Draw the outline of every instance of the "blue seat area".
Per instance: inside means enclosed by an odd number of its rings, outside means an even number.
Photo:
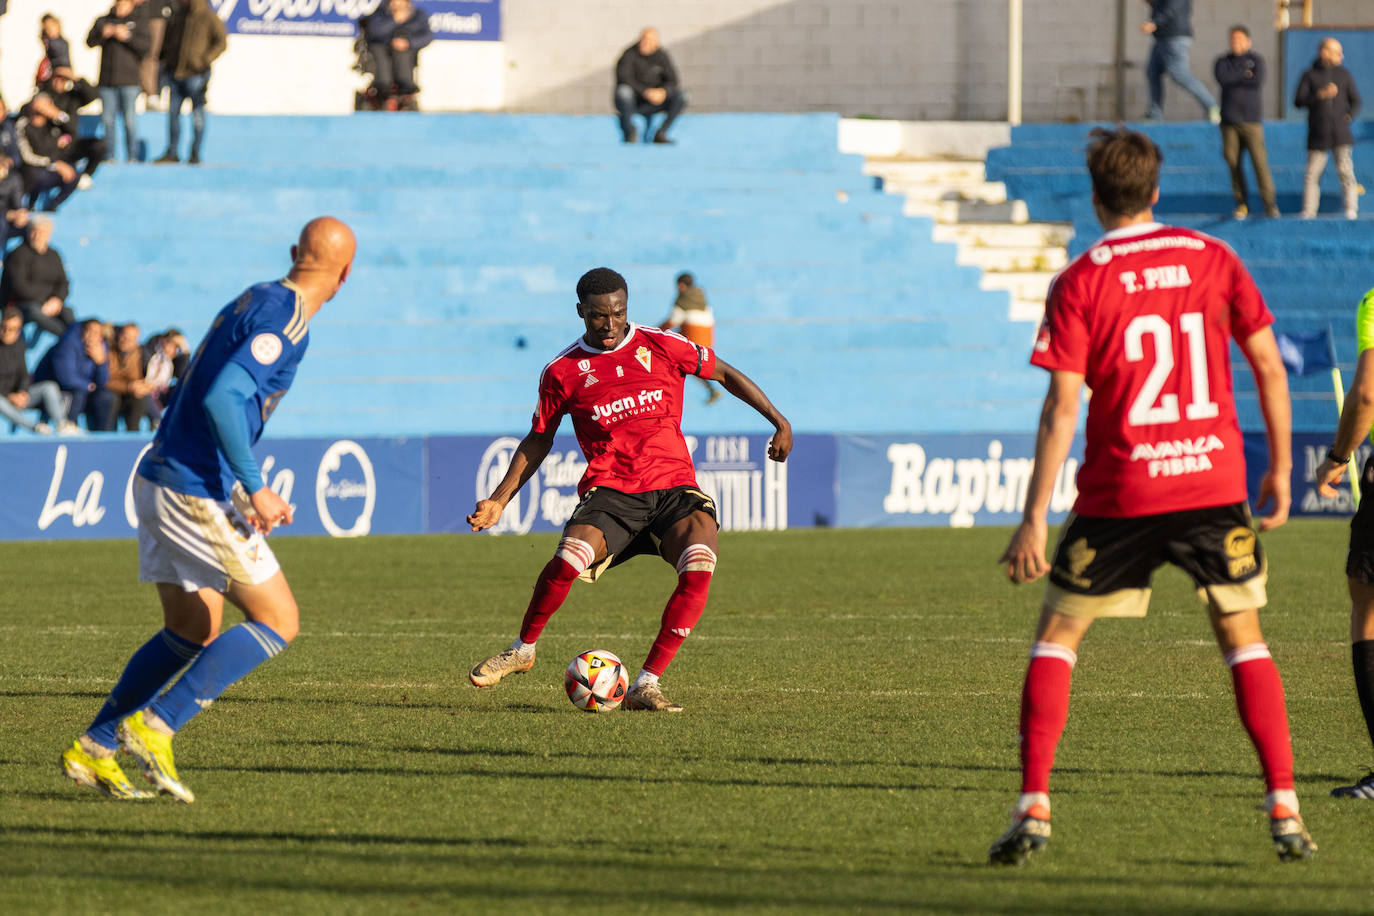
[[[657,325],[669,312],[677,272],[693,270],[717,311],[719,352],[761,384],[801,431],[1015,431],[1032,428],[1044,390],[1043,374],[1027,366],[1030,328],[1007,321],[1008,294],[979,289],[980,270],[955,264],[955,246],[933,242],[930,219],[903,217],[901,197],[883,194],[858,157],[838,152],[834,115],[694,115],[680,122],[674,147],[621,144],[611,116],[360,114],[348,117],[212,118],[202,166],[108,165],[62,209],[54,239],[72,275],[72,302],[79,314],[140,322],[147,333],[173,324],[196,340],[217,310],[250,283],[284,274],[294,233],[305,220],[325,212],[347,219],[360,239],[354,277],[312,323],[310,354],[272,424],[273,436],[521,432],[528,426],[541,367],[581,333],[573,287],[585,269],[607,264],[628,277],[632,320]],[[767,428],[751,409],[729,398],[705,408],[705,389],[688,382],[687,427],[698,434]],[[154,114],[139,125],[154,154],[162,148],[166,121]]]
[[[1192,227],[1223,239],[1243,258],[1276,318],[1276,331],[1301,334],[1333,328],[1337,359],[1347,385],[1355,359],[1354,310],[1360,298],[1374,283],[1374,209],[1369,208],[1355,221],[1344,220],[1334,168],[1329,165],[1323,178],[1321,206],[1317,220],[1298,220],[1306,158],[1306,124],[1281,122],[1265,124],[1266,145],[1283,219],[1230,220],[1233,204],[1228,170],[1221,157],[1219,130],[1204,123],[1132,125],[1153,137],[1165,156],[1160,184],[1161,198],[1154,212],[1161,221]],[[1027,125],[1013,129],[1011,145],[988,153],[988,178],[1007,182],[1008,196],[1026,200],[1032,218],[1072,221],[1075,231],[1069,254],[1082,254],[1101,233],[1091,202],[1090,181],[1083,160],[1089,128],[1084,125]],[[1333,386],[1328,372],[1290,378],[1296,431],[1329,432],[1336,421]],[[1253,378],[1242,356],[1236,355],[1234,377],[1242,428],[1263,430]],[[1356,123],[1355,168],[1360,184],[1374,186],[1374,122]],[[1252,174],[1248,170],[1252,212],[1262,212]]]

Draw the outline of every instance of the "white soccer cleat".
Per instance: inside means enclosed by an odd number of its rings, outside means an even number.
[[[521,653],[511,648],[484,660],[470,670],[469,675],[470,683],[479,688],[491,688],[497,686],[505,676],[524,673],[531,669],[535,660],[535,652]]]
[[[657,684],[646,684],[637,687],[633,687],[626,696],[623,706],[628,710],[643,710],[663,712],[683,712],[683,707],[667,699]]]

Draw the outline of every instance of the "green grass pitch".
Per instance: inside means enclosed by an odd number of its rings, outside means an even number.
[[[301,913],[602,911],[680,913],[726,908],[757,912],[1370,913],[1374,804],[1329,799],[1329,787],[1361,775],[1371,755],[1351,683],[1343,572],[1346,526],[1329,522],[1295,522],[1263,539],[1271,558],[1271,605],[1262,619],[1287,687],[1304,816],[1321,849],[1312,862],[1281,865],[1269,845],[1256,758],[1236,718],[1229,680],[1195,596],[1177,571],[1160,572],[1149,619],[1099,622],[1084,643],[1054,782],[1055,835],[1046,853],[1019,870],[987,867],[986,847],[1002,830],[1019,781],[1015,737],[1020,683],[1042,586],[1010,587],[996,564],[1007,530],[807,531],[726,535],[707,613],[663,682],[685,714],[579,713],[562,694],[562,668],[579,650],[610,648],[638,670],[674,580],[669,566],[643,558],[574,593],[543,637],[535,670],[485,693],[467,686],[466,668],[510,641],[553,536],[277,540],[276,547],[304,612],[297,643],[231,690],[178,736],[178,766],[198,802],[111,802],[60,777],[57,755],[83,729],[131,651],[160,625],[152,588],[136,584],[134,542],[0,544],[0,736],[0,912]]]

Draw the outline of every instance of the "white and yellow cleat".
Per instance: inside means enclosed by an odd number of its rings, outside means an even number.
[[[93,788],[112,798],[119,799],[144,799],[153,797],[153,793],[146,792],[135,788],[113,757],[99,757],[86,753],[78,738],[61,756],[60,763],[63,774],[80,786]]]
[[[1299,815],[1284,805],[1275,805],[1270,814],[1270,833],[1276,852],[1281,861],[1288,862],[1312,858],[1318,847],[1307,831]]]
[[[628,710],[643,710],[663,712],[683,712],[683,706],[668,700],[656,683],[651,683],[633,687],[626,696],[623,707]]]
[[[532,669],[535,659],[534,651],[522,653],[514,649],[508,649],[484,660],[470,670],[469,675],[470,682],[475,686],[481,688],[495,687],[505,676],[524,673]]]
[[[117,734],[121,749],[139,759],[145,777],[162,793],[189,804],[195,801],[194,794],[179,779],[175,768],[171,744],[171,737],[153,729],[144,720],[143,711],[139,710],[119,723]]]

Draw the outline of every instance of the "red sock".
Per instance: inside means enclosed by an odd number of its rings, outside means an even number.
[[[532,598],[522,621],[519,638],[527,644],[536,642],[549,619],[563,603],[573,583],[580,573],[563,558],[555,556],[544,567],[537,580]]]
[[[1226,660],[1231,669],[1237,705],[1241,720],[1257,751],[1268,791],[1294,789],[1292,751],[1282,681],[1265,643],[1258,643],[1237,648],[1228,654]]]
[[[642,669],[656,676],[661,676],[680,646],[702,615],[708,596],[710,581],[717,557],[712,550],[704,545],[694,544],[685,549],[678,563],[678,584],[665,606],[660,629]]]
[[[1020,754],[1023,774],[1021,793],[1048,793],[1050,776],[1057,744],[1067,721],[1072,670],[1076,660],[1076,652],[1056,643],[1038,642],[1033,646],[1023,688],[1020,721]]]

